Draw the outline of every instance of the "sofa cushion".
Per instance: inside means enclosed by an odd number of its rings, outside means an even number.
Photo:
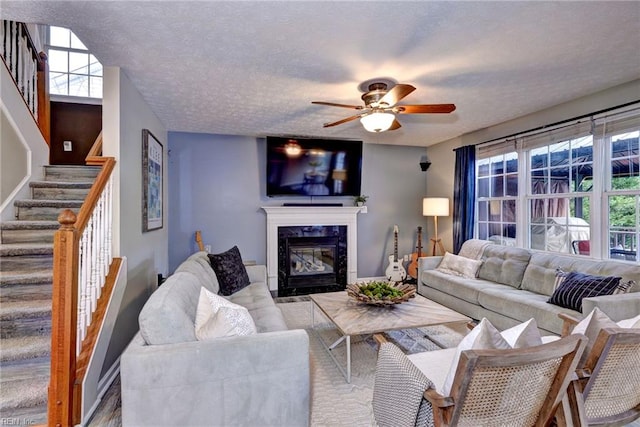
[[[271,306],[258,308],[250,310],[250,313],[255,323],[258,333],[281,331],[289,330],[281,311],[274,303]]]
[[[483,263],[478,272],[478,278],[511,286],[515,288],[519,288],[526,268],[530,259],[530,252],[524,249],[512,247],[507,247],[499,245],[487,245],[484,250],[482,258]]]
[[[198,303],[201,286],[199,279],[194,275],[188,272],[178,272],[170,276],[149,298],[139,314],[139,322],[140,332],[146,343],[150,345],[163,344],[169,344],[190,341],[196,341],[194,326],[196,308]]]
[[[258,282],[250,284],[250,285],[231,295],[226,297],[229,301],[243,306],[250,310],[266,307],[274,306],[274,301],[265,283],[263,282]]]
[[[258,333],[284,330],[288,329],[283,316],[280,310],[276,305],[265,283],[263,282],[256,282],[227,297],[229,301],[246,307],[254,320]]]
[[[214,339],[222,337],[233,336],[251,335],[257,332],[256,327],[251,316],[245,307],[232,303],[223,297],[213,293],[202,287],[200,291],[199,300],[196,312],[195,321],[195,332],[197,339],[202,341]]]
[[[563,321],[558,317],[558,313],[565,313],[578,318],[582,317],[579,312],[547,303],[548,296],[543,295],[523,290],[519,290],[511,288],[507,289],[499,289],[485,288],[479,293],[478,298],[479,304],[484,308],[510,318],[522,322],[531,318],[535,318],[539,328],[549,331],[557,333],[561,332]]]
[[[550,303],[582,312],[582,298],[606,295],[611,295],[617,288],[620,282],[621,277],[611,276],[596,276],[584,274],[576,272],[572,272],[567,274],[562,282],[547,301]]]
[[[624,283],[633,280],[637,283],[630,290],[630,292],[636,292],[640,291],[640,268],[637,264],[614,261],[602,261],[590,260],[579,257],[539,252],[532,253],[530,261],[522,280],[522,289],[527,290],[548,296],[552,295],[556,276],[556,269],[560,268],[566,272],[570,272],[575,271],[587,274],[603,276],[621,276]]]
[[[181,272],[185,271],[194,274],[199,280],[202,286],[214,293],[219,293],[219,284],[216,275],[211,266],[206,252],[202,251],[194,253],[179,265],[175,272]]]
[[[437,268],[437,270],[446,274],[450,274],[462,277],[471,278],[476,278],[478,270],[482,263],[482,261],[463,257],[464,256],[459,256],[446,252],[442,260]]]
[[[505,289],[512,289],[508,285],[504,285],[495,283],[480,279],[471,279],[447,274],[437,270],[427,270],[422,272],[421,278],[423,283],[427,286],[456,297],[473,304],[478,304],[478,298],[479,292],[486,288]]]
[[[234,246],[226,252],[208,255],[213,269],[218,279],[220,286],[220,293],[226,296],[230,295],[249,285],[250,281],[245,267],[242,260],[238,247]]]

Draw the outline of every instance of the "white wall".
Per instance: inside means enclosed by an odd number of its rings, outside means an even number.
[[[455,156],[454,149],[462,146],[476,144],[518,133],[581,116],[640,100],[640,79],[621,85],[587,96],[509,121],[501,123],[428,147],[427,152],[432,164],[427,173],[427,192],[429,196],[437,196],[448,197],[453,201]],[[452,217],[438,219],[438,233],[447,251],[452,251],[453,246],[452,226]],[[433,232],[433,224],[431,220],[429,232]]]
[[[158,272],[166,276],[168,269],[168,218],[167,131],[122,70],[115,67],[104,67],[103,125],[103,155],[115,157],[117,162],[114,173],[114,216],[113,220],[114,238],[114,256],[126,256],[128,265],[126,286],[120,311],[103,368],[103,374],[115,362],[138,329],[138,314],[151,293],[156,288]],[[142,233],[142,129],[149,129],[164,146],[164,179],[163,198],[164,228],[146,233]]]
[[[19,199],[30,198],[29,180],[39,178],[43,176],[42,166],[48,164],[48,146],[31,114],[14,83],[9,72],[3,64],[0,68],[0,107],[3,117],[1,124],[3,126],[0,151],[1,163],[0,180],[2,180],[2,192],[0,200],[0,219],[4,221],[15,219],[14,214],[13,201]]]

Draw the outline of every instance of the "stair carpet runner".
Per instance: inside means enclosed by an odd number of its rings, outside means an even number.
[[[53,245],[53,236],[60,226],[56,219],[62,210],[69,208],[77,214],[100,168],[92,166],[44,166],[44,180],[30,183],[32,199],[14,201],[16,220],[0,222],[0,421],[14,425],[29,425],[45,423],[47,416],[47,394],[50,366]]]

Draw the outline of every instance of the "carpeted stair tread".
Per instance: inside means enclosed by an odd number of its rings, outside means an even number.
[[[52,283],[53,273],[51,268],[40,268],[32,267],[27,270],[0,271],[0,287],[16,285],[48,283]]]
[[[93,181],[33,181],[29,183],[31,188],[84,188],[88,189],[93,185]]]
[[[2,412],[2,416],[6,419],[13,419],[24,420],[23,425],[40,426],[38,427],[47,426],[47,405],[45,401],[43,404],[24,408],[15,408],[7,409]]]
[[[60,227],[60,223],[58,221],[48,220],[16,220],[12,221],[7,221],[0,223],[0,229],[5,230],[48,230],[52,229],[56,230]]]
[[[0,410],[4,411],[8,409],[24,407],[23,408],[41,405],[47,402],[47,390],[49,381],[50,361],[49,357],[38,358],[16,361],[9,363],[3,363],[2,370],[2,375],[0,379]]]
[[[8,362],[38,358],[50,357],[51,341],[50,336],[44,335],[37,335],[35,336],[24,336],[12,338],[6,338],[2,340],[2,346],[0,349],[0,360],[3,364],[4,371],[4,365]]]
[[[18,208],[24,207],[25,208],[39,207],[56,208],[64,209],[65,208],[79,208],[83,205],[83,200],[51,200],[29,199],[22,200],[18,200],[14,202],[14,206]]]
[[[21,301],[14,301],[4,302],[0,307],[0,321],[8,321],[20,319],[28,319],[51,316],[52,300],[41,300],[33,299],[35,300]]]
[[[0,244],[0,256],[10,257],[11,256],[34,255],[53,255],[53,243],[6,243],[4,244]]]

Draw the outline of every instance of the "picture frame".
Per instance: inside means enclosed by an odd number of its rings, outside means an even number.
[[[142,231],[147,232],[163,228],[163,144],[147,129],[142,129],[142,174],[143,178],[142,223]]]

